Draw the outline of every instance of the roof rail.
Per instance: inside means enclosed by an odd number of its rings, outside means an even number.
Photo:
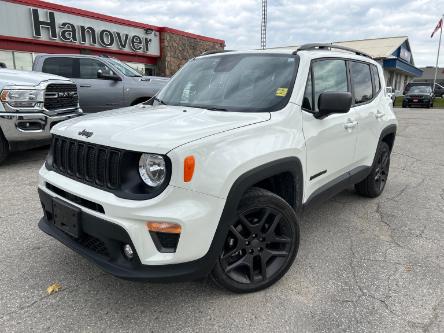
[[[211,50],[203,52],[200,56],[215,54],[220,53],[231,52],[234,50]]]
[[[373,59],[371,56],[366,53],[362,52],[358,50],[343,46],[332,44],[334,43],[311,43],[309,44],[305,44],[299,47],[298,48],[297,50],[292,53],[294,54],[298,54],[296,53],[300,51],[319,50],[326,50],[337,49],[354,53],[357,55],[368,57],[368,58]]]

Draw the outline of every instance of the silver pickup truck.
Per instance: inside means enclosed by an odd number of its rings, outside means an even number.
[[[84,114],[80,108],[77,87],[71,80],[58,76],[41,73],[11,70],[0,67],[0,163],[4,161],[10,151],[24,150],[46,144],[50,142],[50,130],[57,123]]]
[[[145,101],[156,95],[159,90],[168,82],[168,78],[152,76],[143,76],[127,64],[117,59],[105,56],[86,55],[54,54],[43,54],[36,57],[33,66],[33,71],[43,72],[62,76],[70,79],[77,84],[81,108],[86,113],[96,112],[131,106]]]

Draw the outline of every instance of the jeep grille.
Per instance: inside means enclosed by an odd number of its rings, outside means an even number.
[[[52,146],[53,151],[52,153],[53,159],[52,166],[56,172],[74,179],[91,184],[104,189],[118,189],[120,186],[120,165],[122,156],[122,152],[116,149],[97,145],[66,138],[54,136]]]

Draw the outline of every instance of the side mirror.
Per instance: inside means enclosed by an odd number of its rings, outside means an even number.
[[[102,70],[99,69],[97,72],[97,77],[98,79],[109,80],[118,81],[122,81],[121,77],[117,75],[113,74],[104,74]]]
[[[7,68],[6,64],[2,62],[0,62],[0,68]]]
[[[318,102],[318,107],[319,111],[315,114],[316,118],[322,118],[335,113],[346,113],[350,110],[352,103],[352,97],[351,93],[347,92],[324,92],[319,95]]]

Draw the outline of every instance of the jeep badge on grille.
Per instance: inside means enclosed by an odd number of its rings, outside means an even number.
[[[85,129],[79,132],[78,133],[79,136],[83,136],[87,138],[89,138],[95,133],[91,132],[90,132]]]

